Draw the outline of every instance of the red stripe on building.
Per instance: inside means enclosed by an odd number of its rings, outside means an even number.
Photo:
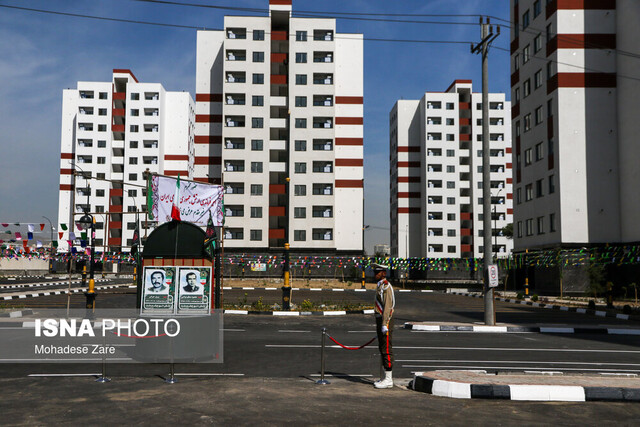
[[[199,123],[222,123],[222,115],[212,114],[197,114],[196,117],[196,122]]]
[[[335,103],[338,104],[363,104],[363,97],[361,96],[336,96],[335,99]]]
[[[217,156],[196,156],[194,159],[194,164],[197,165],[221,165],[221,157]]]
[[[617,86],[616,73],[558,73],[547,81],[547,93],[549,94],[559,88],[614,88]]]
[[[454,80],[450,85],[445,91],[445,92],[449,92],[449,90],[453,88],[454,85],[459,84],[472,84],[472,80],[458,79],[456,80]]]
[[[335,143],[336,145],[347,146],[362,146],[363,144],[363,138],[354,138],[336,137],[335,139]]]
[[[283,229],[269,229],[268,235],[269,233],[269,239],[284,239],[285,237],[285,230]]]
[[[199,93],[201,94],[196,94],[196,102],[222,102],[223,98],[222,94],[220,93]]]
[[[363,123],[363,118],[361,117],[336,117],[335,120],[335,124],[338,125],[362,125]]]
[[[127,69],[113,69],[113,73],[120,73],[129,74],[135,81],[136,83],[140,82],[138,80],[132,72],[131,70]]]
[[[507,199],[513,199],[513,194],[511,193],[507,193]]]
[[[363,188],[363,180],[359,179],[361,180],[335,180],[335,187],[338,188]]]
[[[512,153],[512,149],[511,147],[507,147],[505,150],[507,154],[511,154]]]
[[[616,49],[616,34],[558,34],[548,41],[546,47],[546,55],[548,56],[558,49]]]
[[[202,177],[194,177],[193,180],[199,182],[210,183],[214,183],[215,179],[214,178]]]
[[[70,184],[60,184],[59,189],[62,191],[71,191],[74,189],[74,185]]]
[[[421,213],[421,209],[418,207],[399,207],[398,210],[398,214],[417,214]]]
[[[222,142],[222,136],[220,135],[199,135],[195,136],[194,141],[197,144],[221,144]]]
[[[510,46],[510,53],[513,54],[518,50],[519,46],[519,39],[517,36],[515,39],[511,41]],[[513,25],[517,25],[517,23],[516,23]]]
[[[516,70],[511,76],[511,86],[513,86],[519,82],[519,70]]]
[[[546,4],[546,16],[548,20],[557,10],[616,10],[616,0],[553,0]]]
[[[514,119],[518,116],[520,115],[520,105],[519,103],[517,104],[512,106],[511,113],[512,119]]]
[[[73,159],[74,157],[73,153],[61,153],[61,159]]]
[[[292,5],[292,0],[269,0],[269,4],[272,5]]]
[[[269,215],[270,217],[275,216],[285,216],[285,212],[286,210],[284,206],[270,206],[269,209]]]
[[[421,197],[421,193],[419,192],[398,192],[398,198],[419,198]]]
[[[397,148],[397,152],[420,152],[420,146],[398,146]]]
[[[123,195],[123,189],[110,189],[109,192],[109,196],[112,197],[122,197]]]
[[[513,178],[507,178],[506,181],[507,184],[512,184],[513,180]]]
[[[60,170],[60,174],[63,175],[72,175],[74,174],[74,170],[73,169],[63,168],[61,169]]]
[[[513,213],[513,209],[512,208],[508,208],[507,210],[507,214],[510,215],[514,214]]]
[[[272,31],[271,34],[271,39],[275,41],[285,41],[288,39],[288,35],[287,31]],[[291,0],[287,4],[291,5]]]
[[[363,166],[363,159],[335,159],[335,166],[340,167],[346,167]]]
[[[164,158],[164,160],[173,160],[180,161],[182,160],[187,161],[189,160],[189,156],[187,155],[165,155]]]
[[[271,84],[277,84],[286,85],[287,83],[287,76],[285,75],[271,75],[270,80]]]
[[[271,62],[274,63],[284,63],[287,59],[287,53],[271,53]]]
[[[176,176],[180,175],[184,177],[188,176],[188,171],[182,170],[165,170],[164,173],[165,175],[170,176]]]
[[[400,183],[417,183],[421,182],[421,177],[417,176],[413,176],[409,177],[398,177],[397,182]]]
[[[397,162],[397,168],[404,167],[420,167],[421,165],[422,164],[418,161],[408,162],[410,161],[401,161]]]

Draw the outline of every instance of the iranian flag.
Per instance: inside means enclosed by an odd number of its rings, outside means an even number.
[[[179,205],[180,197],[180,177],[178,173],[178,177],[176,183],[176,187],[171,212],[171,216],[172,220],[181,221]]]

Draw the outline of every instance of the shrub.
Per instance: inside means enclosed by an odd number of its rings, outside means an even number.
[[[516,297],[518,300],[522,300],[524,298],[524,294],[520,292],[518,292],[516,296]]]
[[[531,301],[535,302],[538,301],[539,298],[537,294],[533,294],[531,297]]]
[[[314,305],[310,300],[306,299],[302,301],[301,306],[301,310],[306,311],[312,311]]]
[[[596,309],[596,305],[594,300],[590,300],[588,303],[588,309],[590,310],[594,310]]]

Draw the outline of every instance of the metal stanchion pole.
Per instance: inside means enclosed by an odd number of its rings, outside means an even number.
[[[104,353],[106,346],[106,336],[103,335],[103,346],[102,367],[102,372],[100,377],[96,379],[96,382],[103,383],[110,382],[111,380],[110,378],[106,377],[106,356]]]
[[[324,378],[325,366],[325,346],[326,332],[326,328],[322,328],[322,335],[321,356],[321,376],[320,380],[316,381],[316,384],[325,385],[330,384],[330,382]]]
[[[173,384],[177,383],[177,379],[175,377],[174,355],[173,350],[174,350],[173,345],[173,337],[170,337],[170,352],[171,356],[170,369],[170,374],[168,379],[167,377],[164,381],[169,384]]]

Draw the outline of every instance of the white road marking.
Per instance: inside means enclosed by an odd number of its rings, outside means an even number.
[[[412,363],[440,363],[438,362],[447,363],[504,363],[527,364],[539,364],[562,365],[580,365],[603,366],[640,366],[640,364],[634,363],[618,363],[596,362],[564,362],[542,361],[528,361],[506,360],[444,360],[438,359],[416,360],[400,360],[396,359],[395,362]]]
[[[459,350],[482,351],[524,351],[528,352],[532,351],[541,352],[571,352],[594,353],[623,353],[640,354],[640,351],[634,350],[621,350],[599,349],[566,349],[560,348],[556,349],[550,348],[495,348],[473,347],[443,347],[421,346],[394,346],[394,348],[403,349],[434,350]]]
[[[223,329],[223,331],[228,332],[243,332],[247,330],[243,329]]]
[[[443,369],[441,368],[455,369],[462,368],[466,370],[470,368],[475,369],[489,369],[494,370],[498,369],[507,370],[519,370],[524,368],[517,366],[484,366],[480,365],[478,366],[456,365],[400,365],[404,368],[432,368]],[[563,368],[564,371],[600,371],[603,369],[577,368]],[[607,369],[608,371],[623,372],[640,372],[640,370]],[[416,372],[422,372],[421,370]]]
[[[348,331],[348,333],[376,333],[376,331],[375,330],[367,331],[362,331],[355,330],[351,331]]]
[[[243,376],[246,374],[240,373],[175,373],[174,376]]]
[[[312,331],[304,330],[278,330],[278,332],[283,333],[308,333]]]
[[[37,373],[39,374],[29,374],[26,376],[31,377],[74,377],[95,376],[99,376],[102,374],[98,373],[89,373],[85,374],[79,373],[67,373],[51,374],[41,373],[43,374]]]
[[[368,374],[326,374],[323,376],[328,377],[371,377],[374,375]],[[311,374],[308,376],[315,377],[319,377],[322,375],[320,374]]]

